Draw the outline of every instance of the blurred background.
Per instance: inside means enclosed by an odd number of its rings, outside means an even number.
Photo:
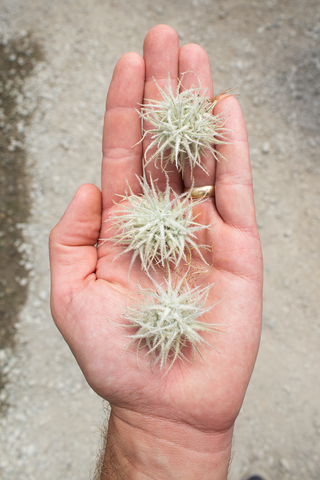
[[[159,0],[155,2],[122,0],[0,0],[0,350],[0,479],[5,480],[87,480],[94,468],[104,416],[102,402],[89,388],[69,350],[52,322],[49,307],[48,234],[64,211],[79,185],[90,182],[100,185],[101,137],[106,94],[116,60],[127,51],[141,52],[146,31],[158,23],[168,24],[178,31],[181,45],[192,42],[199,43],[209,53],[216,93],[237,86],[248,129],[254,180],[257,219],[263,247],[265,268],[264,321],[260,352],[244,404],[236,426],[230,480],[237,480],[250,468],[266,470],[273,480],[320,480],[320,388],[319,377],[320,355],[319,279],[320,195],[320,5],[318,0]]]

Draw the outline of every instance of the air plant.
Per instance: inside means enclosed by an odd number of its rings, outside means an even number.
[[[196,252],[202,261],[206,263],[200,249],[209,247],[197,243],[196,233],[211,226],[196,223],[192,212],[193,206],[203,203],[204,199],[193,200],[190,193],[177,194],[169,185],[168,178],[165,190],[162,192],[151,179],[148,184],[145,174],[145,166],[153,160],[156,167],[160,160],[160,169],[167,175],[166,168],[171,162],[182,174],[189,167],[193,179],[193,169],[198,166],[208,174],[202,159],[210,153],[216,161],[220,153],[215,149],[215,145],[228,144],[227,133],[231,131],[225,127],[228,117],[225,113],[214,115],[213,111],[219,97],[228,96],[229,90],[212,99],[208,98],[198,77],[189,90],[183,88],[184,72],[178,82],[176,92],[172,91],[170,80],[163,90],[153,78],[162,98],[160,101],[145,99],[139,115],[147,127],[141,139],[150,138],[150,142],[145,151],[143,166],[144,176],[139,178],[142,194],[138,195],[131,190],[121,197],[119,210],[113,213],[113,226],[115,233],[111,240],[117,245],[124,247],[119,255],[131,252],[132,256],[129,272],[135,260],[140,257],[142,269],[153,284],[151,289],[140,288],[127,303],[123,317],[131,323],[127,326],[136,330],[131,336],[131,344],[137,342],[137,353],[146,346],[152,365],[159,363],[160,367],[168,371],[177,359],[186,359],[187,345],[191,346],[192,360],[196,351],[201,356],[199,347],[211,346],[202,336],[201,332],[223,332],[219,326],[202,322],[201,317],[212,309],[215,305],[206,306],[210,290],[213,284],[203,287],[194,285],[190,276],[192,266],[192,251]],[[156,266],[162,267],[164,274],[164,283],[157,283],[148,272]],[[187,273],[181,274],[176,267],[183,261],[183,270],[187,265]],[[172,281],[171,269],[175,271],[175,282]]]
[[[191,257],[191,250],[196,251],[202,260],[206,262],[200,250],[201,247],[207,248],[196,243],[196,232],[211,227],[194,222],[192,210],[193,206],[202,203],[202,199],[191,202],[189,193],[178,194],[167,184],[164,192],[160,191],[150,177],[150,185],[145,178],[139,179],[143,195],[134,195],[129,185],[129,193],[122,197],[123,208],[112,215],[113,224],[116,228],[116,232],[112,239],[115,243],[126,247],[119,255],[132,251],[132,258],[130,268],[137,257],[140,257],[142,270],[147,271],[153,266],[159,265],[167,270],[170,263],[176,268],[183,259],[187,264]]]
[[[211,346],[198,332],[223,332],[219,326],[202,322],[197,319],[211,310],[215,305],[205,306],[212,284],[204,287],[197,286],[191,287],[187,281],[186,274],[179,278],[174,286],[170,274],[163,285],[158,284],[155,280],[151,279],[154,285],[154,289],[141,289],[132,300],[130,306],[126,305],[124,318],[130,321],[129,328],[135,328],[136,332],[132,336],[131,344],[138,341],[137,353],[146,346],[151,357],[151,366],[160,362],[160,369],[166,369],[169,360],[170,364],[169,370],[177,358],[186,359],[183,350],[186,345],[190,344],[192,348],[192,360],[196,350],[202,359],[199,346]]]
[[[206,96],[206,89],[202,88],[199,78],[189,89],[182,90],[182,84],[185,72],[180,79],[174,95],[169,78],[168,85],[165,86],[165,90],[160,87],[155,79],[153,79],[162,97],[161,101],[146,99],[139,113],[142,119],[151,124],[151,129],[145,131],[143,139],[149,134],[150,142],[145,152],[145,157],[147,164],[153,160],[157,163],[159,156],[161,169],[164,171],[169,162],[175,165],[178,171],[184,171],[188,164],[192,172],[197,165],[208,173],[201,159],[202,156],[207,156],[209,151],[217,161],[219,154],[213,145],[229,143],[225,135],[230,130],[224,127],[229,116],[224,114],[213,115],[213,109],[218,101],[218,97],[227,96],[229,91],[224,92],[215,98],[211,99]],[[156,146],[156,150],[147,161],[147,153]]]

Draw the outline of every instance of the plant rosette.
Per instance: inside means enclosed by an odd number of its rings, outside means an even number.
[[[132,252],[132,258],[129,271],[138,256],[141,261],[141,269],[147,272],[159,264],[164,270],[170,266],[176,269],[182,260],[189,265],[193,249],[205,264],[206,262],[200,250],[202,248],[209,249],[203,245],[198,245],[196,233],[201,230],[210,228],[210,225],[203,225],[194,221],[196,217],[193,216],[193,207],[202,203],[204,199],[192,201],[189,192],[179,195],[167,184],[164,192],[160,191],[150,177],[150,185],[145,178],[139,179],[143,195],[134,195],[129,185],[129,190],[119,203],[120,209],[114,212],[111,217],[113,227],[117,229],[111,240],[117,245],[122,245],[124,249],[116,258],[125,253]]]
[[[172,90],[169,76],[168,83],[163,90],[154,78],[153,79],[162,97],[161,101],[145,99],[140,111],[137,110],[143,121],[150,124],[151,128],[145,131],[142,140],[149,136],[150,142],[145,152],[145,160],[147,164],[154,160],[156,165],[160,157],[160,167],[164,171],[169,163],[174,164],[178,171],[184,172],[187,165],[189,166],[192,174],[194,167],[199,166],[204,172],[208,173],[200,157],[207,156],[209,151],[217,161],[220,155],[214,147],[214,145],[230,143],[225,135],[231,131],[225,127],[229,115],[222,113],[214,116],[213,110],[219,98],[229,95],[230,89],[224,92],[213,99],[206,97],[206,90],[201,87],[200,81],[194,72],[184,72],[179,80],[175,95]],[[188,89],[183,89],[183,78],[186,73],[194,73],[198,80]],[[156,151],[148,158],[148,152],[156,146]]]
[[[200,332],[208,332],[223,333],[221,326],[199,321],[201,317],[212,309],[216,304],[206,307],[209,292],[213,284],[204,287],[198,286],[190,286],[187,280],[188,273],[177,279],[175,286],[169,276],[162,285],[151,278],[154,288],[148,289],[140,289],[133,298],[127,301],[125,312],[123,317],[131,323],[126,327],[136,329],[129,346],[137,341],[137,356],[142,348],[148,347],[147,355],[151,355],[151,367],[160,362],[160,369],[165,369],[167,373],[177,359],[187,359],[183,351],[188,344],[192,347],[192,361],[196,351],[202,359],[199,347],[214,347],[201,336]],[[167,370],[168,362],[170,365]]]

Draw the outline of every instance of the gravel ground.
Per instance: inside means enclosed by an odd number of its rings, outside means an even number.
[[[155,4],[142,0],[138,3],[127,0],[0,0],[0,41],[7,61],[8,76],[19,82],[9,84],[15,115],[7,119],[0,115],[1,128],[10,141],[1,152],[2,158],[25,162],[18,170],[27,172],[14,188],[24,191],[28,211],[0,230],[0,240],[15,247],[0,275],[1,299],[19,298],[20,312],[3,332],[0,354],[4,386],[1,391],[0,446],[0,477],[4,480],[88,479],[94,466],[103,415],[102,402],[88,387],[75,361],[51,320],[49,306],[48,233],[58,220],[80,184],[88,182],[99,184],[102,124],[106,94],[116,60],[127,51],[141,52],[145,33],[157,23],[167,23],[177,30],[182,43],[199,42],[209,53],[217,93],[227,88],[237,87],[247,123],[251,150],[258,223],[263,246],[265,266],[264,323],[260,353],[243,408],[237,422],[230,480],[236,480],[250,468],[256,467],[265,470],[273,480],[318,480],[320,476],[320,391],[319,374],[320,356],[319,279],[320,189],[319,183],[320,111],[320,4],[314,0],[215,0],[160,0]],[[16,263],[21,270],[13,278],[25,291],[14,297],[5,280]],[[32,66],[26,74],[21,73],[19,57],[32,56]],[[26,51],[12,56],[24,38]],[[29,54],[30,45],[37,45]]]

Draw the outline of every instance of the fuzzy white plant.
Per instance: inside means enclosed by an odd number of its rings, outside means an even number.
[[[203,338],[199,332],[210,332],[223,333],[221,327],[197,320],[210,311],[216,304],[206,307],[207,298],[212,285],[203,287],[197,286],[191,287],[186,280],[186,275],[182,276],[174,287],[170,274],[164,285],[160,285],[153,280],[154,289],[141,289],[131,302],[130,306],[126,305],[124,318],[130,321],[129,327],[137,330],[132,336],[131,344],[138,342],[137,353],[147,345],[152,365],[160,362],[160,368],[166,369],[169,360],[170,362],[169,370],[176,360],[186,358],[183,351],[188,344],[192,346],[192,361],[196,350],[201,357],[199,346],[212,346]]]
[[[224,128],[229,115],[223,114],[213,115],[213,110],[219,97],[227,95],[229,91],[224,92],[213,99],[209,99],[206,95],[206,89],[202,88],[199,79],[194,83],[191,88],[180,91],[183,87],[182,82],[186,71],[180,78],[175,94],[172,90],[169,76],[168,83],[163,90],[154,78],[153,79],[162,97],[160,101],[146,99],[139,113],[143,121],[151,123],[151,129],[144,132],[143,139],[149,134],[150,142],[145,152],[146,163],[153,161],[157,162],[159,156],[161,169],[164,170],[170,161],[177,169],[183,173],[188,164],[192,172],[195,166],[199,166],[208,173],[202,161],[201,156],[207,156],[209,151],[217,161],[219,155],[213,145],[229,143],[225,135],[231,130]],[[147,159],[148,152],[156,146],[156,151]]]
[[[113,213],[112,218],[116,232],[112,239],[116,244],[126,247],[119,255],[132,251],[132,258],[129,272],[136,258],[140,257],[142,270],[147,271],[156,264],[167,269],[170,263],[176,268],[182,259],[188,264],[191,257],[191,250],[195,250],[201,259],[206,262],[199,248],[206,247],[197,244],[196,232],[210,227],[196,222],[192,212],[193,207],[204,200],[191,201],[190,192],[179,195],[167,184],[164,192],[160,191],[150,177],[150,185],[145,178],[139,179],[143,195],[134,194],[129,186],[129,193],[123,196],[120,205],[124,203],[122,209]]]

